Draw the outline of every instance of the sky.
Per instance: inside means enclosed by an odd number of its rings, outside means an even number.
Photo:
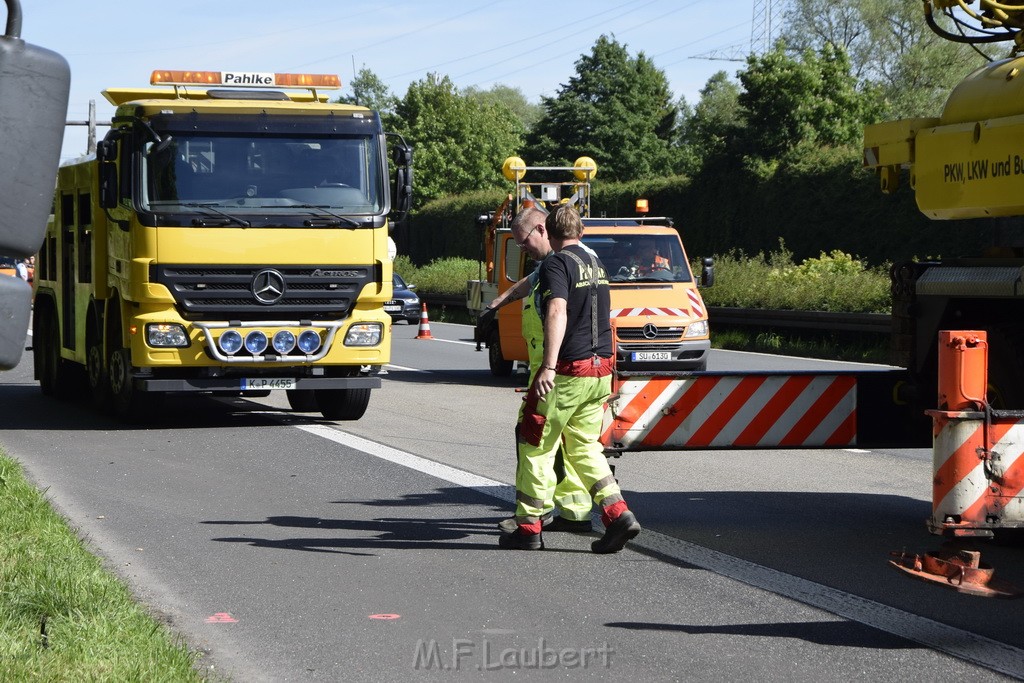
[[[356,2],[345,0],[68,0],[22,0],[22,40],[58,52],[68,60],[72,78],[67,119],[86,120],[90,99],[96,102],[98,121],[109,121],[114,109],[100,94],[104,88],[147,86],[153,69],[334,73],[340,75],[344,89],[328,95],[351,94],[348,84],[357,70],[366,67],[382,79],[396,96],[403,97],[409,85],[432,72],[450,77],[457,87],[487,89],[497,84],[519,88],[531,103],[555,94],[575,73],[575,64],[602,34],[615,37],[634,56],[642,51],[666,75],[674,96],[696,104],[700,90],[715,72],[725,70],[732,78],[743,63],[706,57],[746,53],[751,41],[755,0],[591,0],[550,5],[499,0],[380,0]],[[77,157],[86,151],[86,127],[67,126],[61,160]]]

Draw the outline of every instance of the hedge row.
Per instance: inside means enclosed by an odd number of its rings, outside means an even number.
[[[649,181],[602,184],[598,176],[593,188],[593,215],[632,215],[636,197],[648,198],[652,215],[672,216],[692,257],[736,251],[751,254],[777,249],[781,238],[798,261],[838,249],[876,266],[908,259],[974,255],[993,242],[996,232],[1024,234],[1017,219],[957,221],[929,221],[916,208],[912,191],[905,185],[892,196],[881,194],[875,174],[862,168],[858,148],[808,150],[777,163],[752,167],[739,164],[712,166],[693,178],[679,176]],[[499,206],[508,190],[483,190],[428,203],[395,232],[400,252],[408,254],[415,264],[425,264],[443,257],[480,258],[480,235],[476,217]]]

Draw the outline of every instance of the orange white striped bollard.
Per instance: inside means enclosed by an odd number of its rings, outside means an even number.
[[[425,301],[421,305],[421,313],[418,333],[415,339],[433,339],[430,329],[427,305]]]
[[[931,532],[951,536],[991,536],[993,528],[1000,526],[1000,504],[998,486],[992,480],[992,422],[986,422],[987,350],[986,332],[982,331],[944,331],[939,332],[938,410],[927,411],[933,420],[933,513],[928,525]]]

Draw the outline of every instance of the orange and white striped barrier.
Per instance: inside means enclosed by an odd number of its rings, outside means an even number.
[[[933,510],[928,526],[933,533],[951,536],[992,536],[995,529],[1024,527],[1024,420],[1019,413],[1003,413],[989,408],[986,397],[988,343],[985,331],[940,331],[939,336],[939,376],[938,393],[939,409],[927,411],[933,421]]]
[[[933,456],[933,510],[928,527],[933,533],[951,536],[991,536],[994,529],[1024,527],[1024,426],[1024,418],[991,417],[987,422],[983,412],[930,411],[935,425]]]
[[[433,339],[430,329],[427,305],[424,300],[421,304],[421,313],[418,331],[415,339]]]
[[[609,450],[698,449],[702,448],[841,447],[856,445],[857,435],[857,402],[856,379],[854,375],[805,373],[785,374],[704,374],[681,378],[662,376],[633,376],[615,382],[617,390],[610,399],[601,443]]]

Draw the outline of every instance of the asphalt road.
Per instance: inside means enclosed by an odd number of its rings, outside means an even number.
[[[80,404],[46,399],[33,381],[30,353],[15,370],[0,375],[0,442],[142,600],[204,654],[201,665],[237,681],[384,680],[480,676],[523,679],[624,677],[640,680],[888,680],[958,678],[993,680],[1024,675],[1024,631],[1020,627],[1020,602],[972,597],[907,578],[886,565],[890,550],[922,551],[939,547],[923,526],[930,508],[931,454],[926,450],[707,451],[628,453],[614,462],[627,499],[646,529],[634,548],[609,557],[589,553],[590,536],[547,533],[544,553],[500,551],[494,524],[510,511],[514,455],[511,435],[517,380],[494,380],[470,343],[468,327],[431,323],[434,340],[416,340],[416,326],[395,325],[394,362],[362,421],[338,424],[288,411],[282,395],[261,399],[177,399],[147,428],[129,428]],[[851,365],[715,351],[710,367],[717,370],[847,368]],[[983,554],[1003,578],[1024,586],[1021,546],[989,545]]]

